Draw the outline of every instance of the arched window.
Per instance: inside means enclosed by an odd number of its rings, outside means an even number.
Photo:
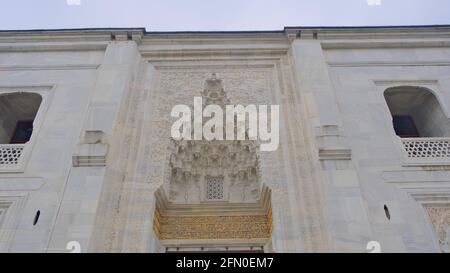
[[[16,93],[11,93],[0,95],[0,144],[21,144],[26,143],[30,140],[33,130],[33,123],[40,105],[42,101],[42,97],[38,94],[34,93],[28,93],[18,92]]]
[[[450,123],[434,94],[424,87],[401,86],[389,88],[383,93],[392,116],[393,127],[398,136],[404,138],[411,138],[420,137],[424,138],[443,137],[450,136]]]

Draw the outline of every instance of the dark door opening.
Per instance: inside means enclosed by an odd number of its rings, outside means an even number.
[[[11,138],[10,144],[23,144],[29,141],[31,137],[33,130],[33,120],[19,120],[21,121],[17,121],[13,134]]]
[[[397,115],[393,116],[393,126],[395,131],[398,136],[404,138],[408,138],[419,137],[419,134],[413,119],[411,116],[403,115]]]

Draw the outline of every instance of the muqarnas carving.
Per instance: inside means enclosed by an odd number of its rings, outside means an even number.
[[[169,201],[176,203],[192,204],[201,202],[214,201],[241,203],[252,203],[258,200],[261,188],[260,177],[259,145],[257,141],[247,139],[243,140],[177,140],[171,139],[169,147],[169,165],[166,172],[166,179],[169,183]],[[222,81],[213,74],[211,78],[206,80],[205,87],[201,93],[203,101],[203,108],[210,104],[219,105],[225,112],[225,106],[231,103],[222,85]],[[208,198],[207,184],[210,179],[221,179],[223,188],[222,198]],[[203,118],[203,123],[207,122],[208,118]],[[235,121],[235,131],[237,131],[237,126]]]

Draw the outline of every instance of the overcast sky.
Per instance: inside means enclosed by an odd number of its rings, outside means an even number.
[[[0,0],[0,29],[45,29],[68,28],[117,27],[144,27],[149,31],[175,31],[198,30],[206,31],[217,30],[281,30],[285,26],[337,26],[402,25],[450,24],[450,0],[275,0],[166,0],[162,1],[144,0]]]

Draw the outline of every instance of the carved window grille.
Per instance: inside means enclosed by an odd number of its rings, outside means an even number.
[[[19,165],[20,161],[25,145],[23,144],[1,144],[0,147],[0,168],[5,168],[12,167],[18,165]]]
[[[403,146],[409,158],[420,158],[424,159],[433,158],[446,158],[446,159],[450,158],[450,138],[406,138],[408,139],[403,138],[402,140]]]
[[[222,200],[224,197],[224,192],[223,177],[208,177],[207,179],[206,194],[207,200]]]

